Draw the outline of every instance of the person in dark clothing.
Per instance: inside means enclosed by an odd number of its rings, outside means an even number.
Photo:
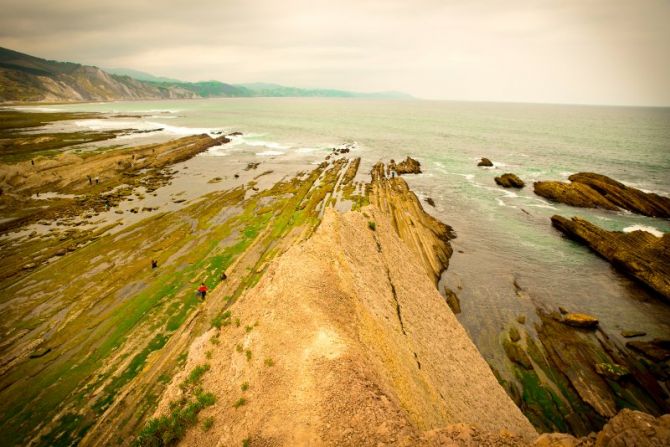
[[[201,299],[204,301],[208,289],[204,283],[201,283],[200,287],[197,290],[200,295]]]
[[[223,281],[227,279],[227,276],[225,272],[222,272],[220,276],[220,280]]]
[[[158,261],[153,259],[152,258],[151,265],[152,269],[156,269],[158,266]]]

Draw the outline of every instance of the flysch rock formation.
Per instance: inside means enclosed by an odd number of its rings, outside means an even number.
[[[396,164],[394,160],[390,160],[387,167],[387,173],[390,177],[392,171],[395,171],[398,175],[407,174],[418,174],[422,173],[421,168],[420,162],[408,156],[406,157],[408,158]]]
[[[214,405],[203,410],[200,417],[214,419],[211,431],[190,430],[180,444],[185,446],[240,445],[245,438],[255,445],[450,445],[468,432],[473,445],[526,445],[538,436],[533,427],[509,398],[430,279],[414,251],[399,238],[392,220],[374,205],[342,215],[329,208],[315,234],[274,261],[257,286],[244,293],[229,309],[242,324],[223,327],[219,335],[214,328],[191,346],[185,372],[202,363],[211,363],[211,370],[205,374],[202,387],[220,397]],[[158,407],[157,416],[169,411],[169,401],[179,400],[185,373],[176,377]],[[248,390],[241,392],[241,383],[248,383]],[[374,230],[369,227],[369,220],[377,223]],[[232,405],[243,397],[243,405]],[[217,336],[215,345],[208,339]]]
[[[570,183],[551,181],[534,182],[534,192],[539,195],[550,200],[578,207],[601,208],[611,210],[624,209],[639,214],[652,217],[670,217],[670,198],[653,193],[647,193],[625,185],[604,175],[592,173],[580,173],[569,176]]]
[[[396,177],[390,179],[384,175],[385,170],[383,163],[376,163],[371,172],[372,178],[370,196],[370,203],[375,205],[383,212],[390,216],[392,224],[400,237],[420,258],[428,274],[437,284],[443,271],[448,267],[449,259],[454,251],[448,241],[454,237],[452,229],[448,226],[425,212],[418,197],[412,192],[404,179]]]
[[[569,219],[556,215],[551,218],[553,226],[569,237],[585,244],[591,249],[611,263],[614,267],[655,291],[667,300],[670,300],[670,234],[665,234],[659,238],[647,232],[638,230],[628,233],[604,230],[579,217]]]

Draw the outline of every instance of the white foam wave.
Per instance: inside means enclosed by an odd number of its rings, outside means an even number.
[[[22,106],[18,107],[14,107],[10,109],[17,110],[33,111],[38,112],[61,112],[66,110],[66,109],[54,107],[49,107],[29,106]]]
[[[629,233],[635,231],[644,231],[649,233],[657,237],[663,237],[664,233],[656,228],[652,226],[638,224],[632,225],[624,228],[623,231],[625,233]]]
[[[283,155],[284,153],[285,152],[269,150],[267,151],[265,151],[256,153],[257,156],[274,156]]]

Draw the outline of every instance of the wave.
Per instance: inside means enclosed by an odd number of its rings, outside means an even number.
[[[652,226],[637,224],[623,228],[623,233],[629,233],[635,231],[644,231],[649,233],[657,237],[663,237],[664,234],[665,233]]]
[[[256,156],[273,156],[284,155],[284,152],[279,151],[267,150],[269,151],[265,151],[256,153]]]

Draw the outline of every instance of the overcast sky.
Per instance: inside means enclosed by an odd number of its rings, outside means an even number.
[[[0,46],[42,57],[107,67],[125,67],[190,81],[214,79],[232,83],[263,81],[301,87],[326,87],[362,91],[400,90],[422,98],[435,99],[613,104],[670,105],[670,0],[571,0],[567,1],[467,0],[338,0],[325,2],[318,0],[166,0],[153,2],[138,0],[0,0]]]

